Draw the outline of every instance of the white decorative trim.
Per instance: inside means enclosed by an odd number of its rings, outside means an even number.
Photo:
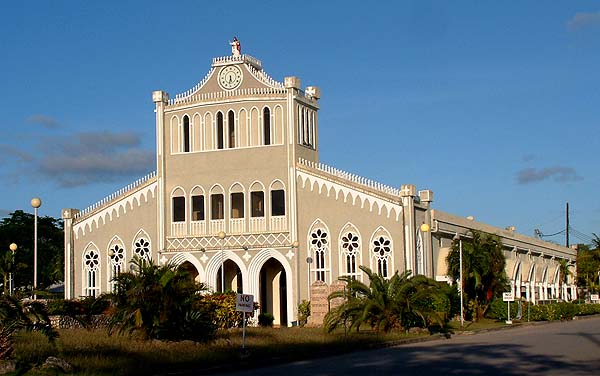
[[[176,266],[182,265],[186,261],[191,263],[195,267],[198,272],[198,274],[195,280],[198,282],[204,281],[205,273],[204,268],[197,258],[192,254],[188,252],[178,252],[168,260],[169,264]]]
[[[221,262],[225,263],[228,260],[233,261],[240,269],[242,276],[242,286],[245,291],[248,285],[248,273],[245,262],[234,252],[230,250],[217,250],[212,255],[206,267],[205,281],[206,285],[216,290],[217,278],[219,277],[218,273],[221,266]]]
[[[299,286],[295,287],[292,269],[288,259],[278,251],[274,249],[263,249],[254,256],[248,268],[250,285],[249,283],[247,290],[244,284],[244,293],[254,294],[256,301],[260,302],[261,298],[260,293],[260,272],[264,264],[271,258],[273,258],[279,262],[285,271],[286,276],[287,294],[286,298],[288,317],[288,325],[291,326],[291,322],[295,320],[296,316],[296,311],[294,308],[294,291],[298,292]]]
[[[132,210],[135,207],[141,207],[143,203],[148,203],[151,198],[156,199],[157,181],[155,180],[150,184],[135,191],[126,193],[119,199],[106,206],[102,209],[80,221],[73,224],[73,232],[77,240],[80,236],[84,236],[108,222],[112,222],[116,218],[123,214],[127,213],[128,208]]]
[[[398,222],[402,213],[402,206],[396,203],[390,202],[380,198],[358,190],[326,179],[303,171],[297,170],[297,176],[301,181],[301,189],[307,189],[306,185],[308,182],[310,191],[318,191],[319,195],[325,193],[329,197],[333,196],[337,201],[341,197],[344,203],[348,202],[354,206],[360,206],[360,208],[366,208],[371,212],[376,211],[378,215],[382,215],[382,212],[385,207],[385,217],[390,218],[394,214],[393,218]]]

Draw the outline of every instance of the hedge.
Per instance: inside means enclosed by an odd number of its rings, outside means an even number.
[[[521,318],[525,320],[536,321],[569,320],[576,316],[583,316],[587,315],[600,314],[600,304],[578,304],[570,302],[562,302],[540,305],[536,305],[523,301],[519,302],[517,301],[511,303],[510,309],[511,313],[511,318],[516,318],[520,303],[522,308]],[[502,320],[507,320],[507,303],[499,299],[495,299],[492,303],[486,317],[495,319]]]

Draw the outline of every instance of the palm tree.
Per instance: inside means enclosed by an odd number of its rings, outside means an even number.
[[[573,275],[572,271],[568,269],[571,267],[569,260],[565,259],[558,259],[559,276],[559,280],[561,288],[560,290],[563,291],[562,286],[568,282],[568,277]],[[563,296],[563,300],[565,300],[566,296]]]
[[[463,241],[462,254],[462,279],[463,294],[474,307],[474,312],[470,312],[474,319],[482,318],[494,298],[498,296],[507,289],[508,281],[505,271],[505,257],[502,250],[502,243],[498,236],[486,234],[476,231],[471,231],[471,239]],[[446,259],[449,275],[455,281],[460,281],[460,258],[459,241],[455,240]]]
[[[187,339],[199,341],[208,339],[214,334],[215,328],[211,315],[201,303],[202,299],[201,292],[206,291],[206,286],[193,280],[187,271],[170,264],[159,266],[150,261],[136,257],[132,260],[133,272],[122,273],[114,278],[116,289],[114,293],[107,295],[107,299],[112,300],[114,313],[109,323],[109,330],[111,334],[115,331],[139,334],[143,339],[159,339],[180,340]]]
[[[400,274],[396,271],[392,277],[387,279],[364,266],[359,267],[366,274],[370,281],[368,286],[364,283],[350,277],[340,277],[339,279],[347,284],[345,290],[330,294],[329,299],[343,298],[344,302],[339,306],[330,311],[325,318],[325,328],[330,332],[346,322],[350,322],[350,328],[359,330],[361,325],[366,324],[378,331],[388,332],[393,329],[402,327],[406,329],[415,324],[426,326],[433,321],[443,326],[443,322],[446,315],[438,314],[433,303],[441,301],[445,303],[449,311],[449,303],[446,296],[435,281],[423,276],[410,278],[411,272],[407,271]]]
[[[32,301],[23,303],[14,297],[5,294],[0,297],[0,360],[9,358],[12,354],[13,350],[13,338],[16,333],[22,330],[33,331],[37,331],[43,333],[51,342],[59,335],[52,326],[48,314],[46,307],[39,301]]]

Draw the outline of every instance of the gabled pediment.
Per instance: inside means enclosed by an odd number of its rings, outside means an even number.
[[[272,78],[263,70],[261,61],[249,55],[239,55],[214,58],[210,70],[200,82],[192,88],[182,93],[175,95],[175,97],[169,101],[170,105],[208,100],[234,96],[239,96],[259,94],[284,94],[286,91],[284,83],[277,81]]]

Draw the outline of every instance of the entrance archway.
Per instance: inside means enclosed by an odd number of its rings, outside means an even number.
[[[217,274],[217,280],[215,285],[217,286],[217,291],[233,291],[237,293],[243,293],[243,288],[242,273],[238,265],[234,261],[230,260],[226,260],[224,263],[224,276],[223,276],[225,287],[226,288],[222,289],[221,282],[221,268],[218,269]]]
[[[284,267],[279,261],[274,258],[269,258],[263,265],[260,271],[259,283],[260,293],[260,307],[261,313],[271,313],[274,317],[274,325],[287,326],[288,322],[287,301],[287,276]]]
[[[196,268],[191,262],[187,261],[186,261],[181,264],[180,264],[178,268],[187,272],[192,280],[196,280],[199,274],[198,270]]]

